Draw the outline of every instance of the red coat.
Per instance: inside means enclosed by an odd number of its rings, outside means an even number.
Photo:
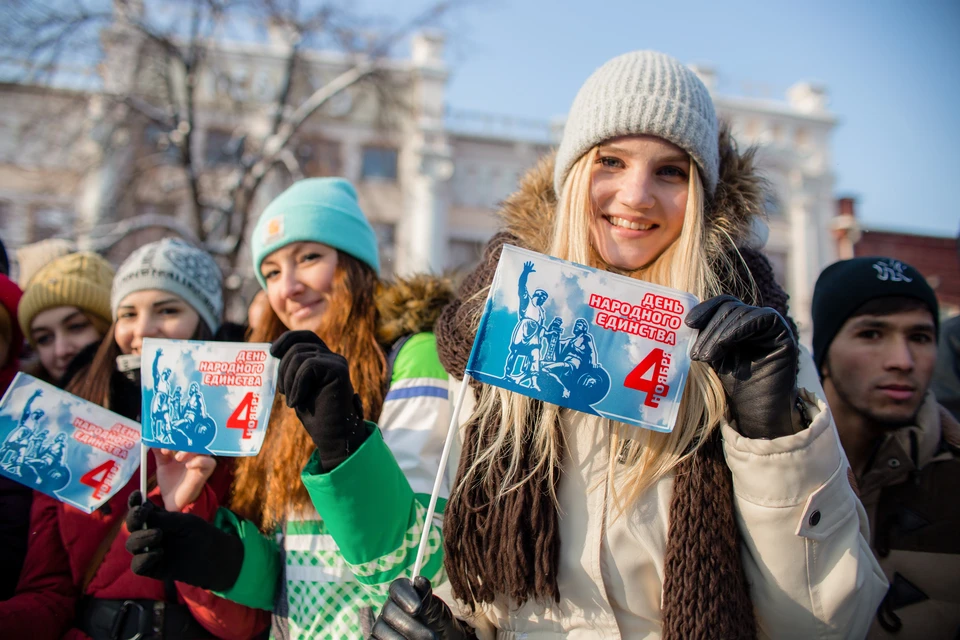
[[[63,638],[74,640],[87,639],[86,635],[73,627],[79,591],[93,556],[116,520],[125,518],[128,495],[138,487],[138,473],[108,502],[109,510],[102,508],[90,515],[40,493],[35,493],[31,516],[28,551],[15,596],[0,604],[0,626],[4,637],[37,640]],[[245,607],[216,596],[205,590],[177,582],[178,602],[186,604],[196,621],[219,638],[250,638],[263,631],[269,623],[270,612]],[[132,557],[124,546],[129,533],[123,524],[85,593],[102,599],[140,599],[165,600],[164,582],[134,575],[130,568]],[[184,512],[192,513],[211,521],[220,504],[219,498],[227,494],[232,477],[230,460],[222,459],[195,502],[185,508]],[[155,503],[162,504],[158,488],[149,495]],[[153,456],[149,456],[148,468],[152,474],[154,464]]]

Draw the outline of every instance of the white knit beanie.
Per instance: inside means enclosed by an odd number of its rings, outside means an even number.
[[[141,247],[128,257],[118,269],[113,281],[111,300],[113,319],[116,320],[119,305],[129,294],[144,290],[163,290],[179,296],[195,310],[213,332],[217,331],[221,323],[223,311],[222,274],[214,259],[206,252],[178,239],[167,238]]]
[[[700,169],[705,189],[712,195],[718,181],[719,169],[718,126],[713,103],[706,87],[694,72],[670,56],[655,51],[635,51],[613,58],[594,72],[580,89],[569,112],[556,158],[554,184],[557,194],[561,193],[566,176],[574,164],[593,147],[606,140],[625,135],[649,134],[667,140],[689,153]]]

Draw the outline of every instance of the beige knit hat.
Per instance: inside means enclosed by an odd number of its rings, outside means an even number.
[[[693,71],[668,55],[652,51],[635,51],[615,57],[596,70],[581,87],[569,112],[556,158],[554,181],[556,192],[560,194],[567,175],[577,160],[593,147],[612,138],[628,135],[648,134],[667,140],[687,152],[698,165],[706,191],[712,195],[717,184],[719,173],[718,126],[712,99],[706,87]]]
[[[19,324],[25,336],[32,342],[30,335],[30,326],[35,316],[45,310],[61,306],[75,306],[100,320],[99,324],[109,327],[111,320],[110,292],[115,270],[104,258],[93,252],[79,252],[60,257],[46,265],[33,276],[22,297],[18,312]]]

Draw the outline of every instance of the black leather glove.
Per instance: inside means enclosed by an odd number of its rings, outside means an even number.
[[[685,321],[687,325],[701,331],[692,348],[691,359],[709,363],[718,375],[728,397],[732,415],[739,433],[750,438],[771,439],[796,433],[806,426],[798,407],[797,371],[799,350],[795,339],[785,320],[773,309],[752,307],[727,294],[712,298],[695,306],[688,314]]]
[[[295,410],[300,421],[316,445],[324,472],[331,472],[360,447],[369,435],[363,420],[362,404],[350,381],[348,364],[345,358],[332,352],[316,334],[310,331],[287,331],[272,344],[271,354],[280,359],[278,378],[279,390],[285,397],[287,405]]]
[[[422,576],[417,576],[412,583],[408,578],[398,578],[390,584],[389,597],[373,627],[371,639],[382,640],[467,640],[476,639],[476,634],[470,626],[454,617],[447,605],[432,593],[430,582]]]
[[[133,491],[128,500],[129,510],[126,517],[126,524],[130,534],[125,546],[132,555],[131,569],[135,574],[160,580],[174,580],[209,590],[223,591],[233,587],[239,575],[244,557],[243,543],[239,538],[223,531],[196,515],[170,512],[148,500],[144,503],[140,491]]]

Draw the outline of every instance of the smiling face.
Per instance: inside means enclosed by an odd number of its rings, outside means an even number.
[[[633,271],[649,265],[677,239],[682,231],[687,204],[690,161],[688,154],[675,145],[654,136],[638,135],[610,139],[599,146],[595,165],[592,170],[590,192],[594,210],[591,231],[591,240],[594,248],[606,264],[627,271]]]
[[[149,337],[186,340],[193,337],[201,321],[198,313],[185,301],[172,293],[160,290],[144,290],[129,294],[119,304],[115,326],[115,341],[123,354],[140,354],[143,339]]]
[[[66,372],[68,365],[77,354],[87,346],[100,340],[102,335],[86,315],[78,307],[62,306],[47,309],[37,314],[32,320],[30,326],[30,335],[41,364],[53,380],[60,380]]]
[[[327,245],[314,242],[296,242],[285,246],[268,255],[259,266],[267,285],[266,292],[270,305],[282,323],[290,330],[315,330],[327,307],[338,261],[338,252]]]
[[[897,428],[913,422],[931,381],[936,360],[936,334],[932,314],[925,308],[882,315],[857,315],[847,320],[831,343],[825,359],[823,384],[829,405],[836,416],[838,428],[842,431],[851,416],[879,429]]]

